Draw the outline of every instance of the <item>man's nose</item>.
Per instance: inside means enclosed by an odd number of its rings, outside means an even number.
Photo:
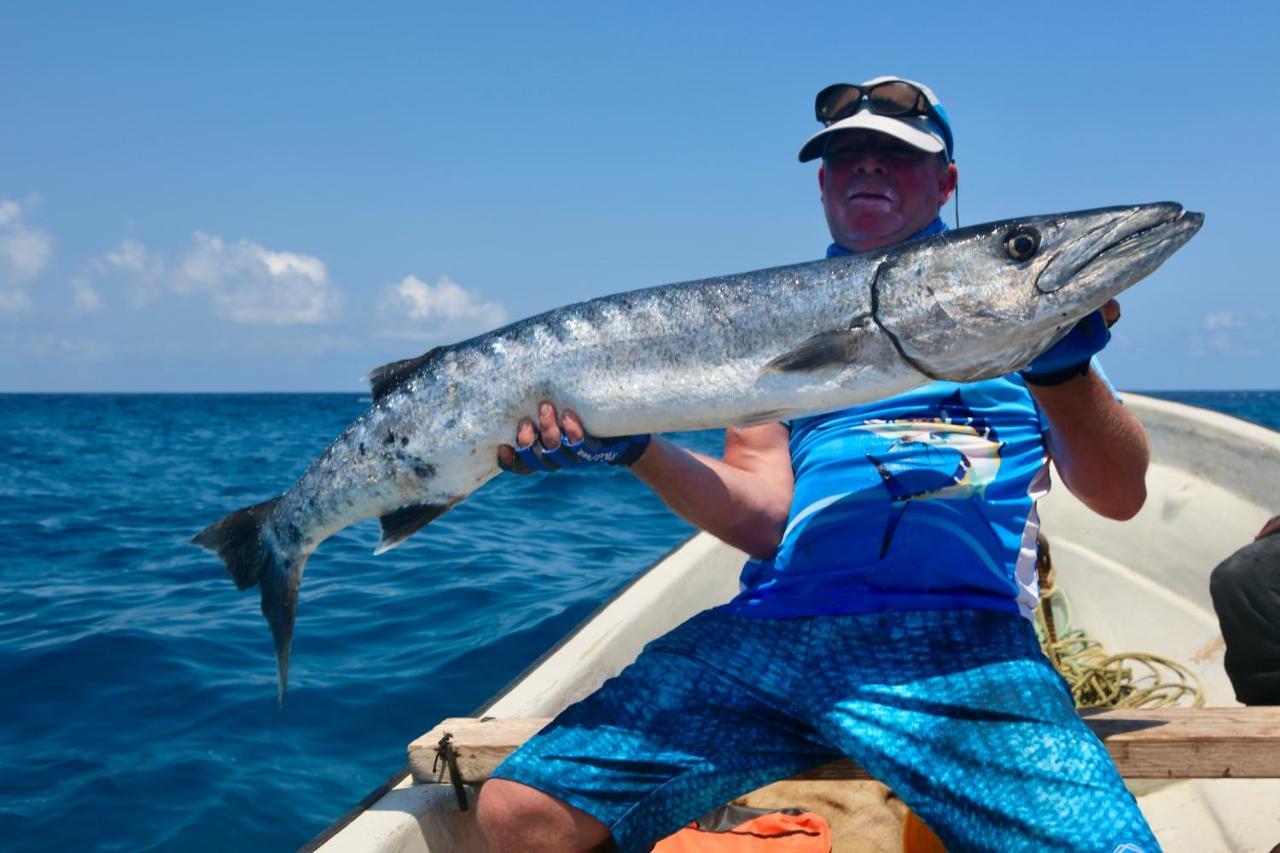
[[[854,162],[854,171],[859,174],[884,174],[886,170],[884,160],[879,156],[879,152],[872,149],[863,151]]]

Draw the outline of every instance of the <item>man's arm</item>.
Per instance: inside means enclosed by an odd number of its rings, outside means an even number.
[[[1130,519],[1141,509],[1146,497],[1145,475],[1149,459],[1149,450],[1144,430],[1135,415],[1119,402],[1099,375],[1091,369],[1080,377],[1052,386],[1027,385],[1046,416],[1050,426],[1048,444],[1050,454],[1066,487],[1092,510],[1108,518],[1122,520]]]
[[[756,557],[768,558],[776,552],[790,509],[794,483],[790,459],[788,430],[781,423],[727,430],[724,455],[722,461],[692,452],[656,436],[646,451],[632,467],[632,471],[655,491],[674,512],[702,529]]]
[[[676,513],[698,527],[756,557],[770,557],[776,552],[789,512],[794,483],[790,459],[788,430],[780,424],[728,429],[723,459],[719,460],[682,448],[656,435],[630,469]],[[569,410],[558,415],[555,406],[546,402],[539,406],[538,425],[526,418],[517,426],[516,443],[525,447],[539,439],[548,450],[559,445],[562,433],[573,443],[582,440],[585,428],[575,413]],[[514,456],[514,448],[504,445],[498,450],[500,464],[510,469]]]

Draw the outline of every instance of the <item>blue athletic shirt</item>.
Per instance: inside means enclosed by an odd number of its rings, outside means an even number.
[[[741,572],[741,592],[727,607],[740,614],[777,617],[870,611],[973,608],[1018,612],[1030,617],[1037,602],[1035,557],[1038,522],[1034,502],[1047,492],[1049,483],[1043,417],[1019,377],[1010,376],[969,384],[935,382],[893,398],[791,422],[790,447],[795,484],[792,506],[781,544],[773,559],[748,561]]]
[[[1021,379],[1015,375],[969,384],[934,382],[894,398],[790,422],[790,448],[795,484],[792,506],[780,547],[773,559],[750,559],[742,569],[740,594],[725,607],[739,614],[778,617],[875,611],[973,608],[1017,612],[1031,619],[1037,600],[1035,561],[1038,518],[1034,504],[1049,488],[1048,459],[1044,438],[1047,425]],[[916,237],[945,230],[938,219]],[[834,245],[827,255],[848,254]]]

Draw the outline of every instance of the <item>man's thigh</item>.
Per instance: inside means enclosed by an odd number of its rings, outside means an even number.
[[[855,666],[842,692],[838,673],[818,682],[832,691],[815,699],[814,723],[825,738],[888,785],[937,832],[949,849],[1148,851],[1160,849],[1104,747],[1080,719],[1065,684],[1039,651],[1028,623],[1016,615],[968,613],[900,614],[920,634],[906,646],[884,636],[871,665]],[[959,654],[943,654],[949,646]]]
[[[526,784],[586,813],[608,826],[622,851],[649,851],[654,842],[731,798],[835,757],[835,753],[816,740],[812,729],[795,719],[791,708],[739,671],[733,673],[720,665],[721,655],[741,661],[755,643],[763,656],[778,652],[778,629],[762,620],[725,620],[715,613],[704,613],[647,647],[637,661],[591,696],[569,708],[498,767],[493,776]],[[783,627],[798,630],[798,623]]]

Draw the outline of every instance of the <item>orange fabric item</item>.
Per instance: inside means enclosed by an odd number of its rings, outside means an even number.
[[[728,831],[715,832],[698,829],[696,822],[659,842],[652,853],[830,853],[832,847],[831,830],[826,820],[819,815],[811,812],[796,814],[778,812],[763,815],[747,821]]]
[[[903,839],[903,853],[946,853],[946,848],[938,837],[914,812],[908,811],[905,817]]]

